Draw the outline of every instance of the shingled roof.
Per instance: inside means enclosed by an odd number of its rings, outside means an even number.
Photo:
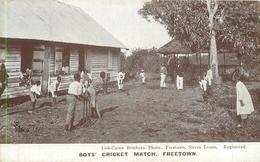
[[[191,54],[196,53],[186,46],[182,44],[181,43],[179,40],[173,39],[175,40],[172,40],[161,47],[157,50],[158,53],[165,54],[165,55],[172,54]],[[230,49],[224,48],[223,47],[218,49],[218,53],[232,53],[237,52],[237,51],[233,49]],[[199,53],[207,53],[210,51],[206,49],[197,51]]]
[[[106,30],[94,20],[89,15],[79,8],[74,6],[68,5],[64,3],[55,0],[1,0],[0,7],[0,25],[1,23],[0,32],[0,38],[8,38],[21,39],[38,40],[68,43],[89,45],[98,46],[112,47],[119,48],[126,48],[120,41],[115,38]],[[6,1],[7,5],[5,6],[3,1]],[[4,13],[6,7],[8,13]],[[6,32],[4,29],[4,24],[6,27]]]
[[[173,39],[175,40],[172,40],[164,45],[160,48],[159,48],[157,52],[159,53],[166,54],[188,54],[195,53],[191,51],[190,48],[184,46],[184,44],[183,46],[179,40]]]

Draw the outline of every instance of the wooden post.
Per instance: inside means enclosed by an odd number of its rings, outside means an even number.
[[[112,54],[111,49],[108,48],[107,52],[108,50],[108,71],[112,71],[113,62],[112,59],[113,59],[112,56],[113,58]]]
[[[199,66],[200,68],[199,67],[200,71],[201,74],[201,52],[199,55],[199,61],[200,59],[199,63],[200,62]]]
[[[208,53],[208,65],[210,65],[210,53]]]
[[[173,83],[175,83],[174,80],[175,82],[176,74],[176,69],[177,61],[175,53],[173,54],[174,56],[174,72],[173,76],[174,78]]]
[[[51,52],[55,52],[54,51],[53,47],[49,46],[45,46],[45,53],[43,63],[43,68],[42,83],[42,92],[43,94],[47,94],[48,92],[48,83],[49,79],[50,67],[50,60]]]
[[[196,65],[198,65],[198,53],[196,53]]]
[[[224,65],[226,65],[225,54],[225,52],[223,53],[224,57]]]
[[[84,69],[90,70],[89,69],[88,65],[89,67],[88,59],[88,49],[86,48],[84,48],[84,53],[83,51],[84,55]]]

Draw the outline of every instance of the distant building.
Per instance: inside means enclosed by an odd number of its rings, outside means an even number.
[[[178,40],[174,39],[164,45],[157,50],[157,53],[160,54],[161,58],[161,64],[169,65],[170,66],[174,67],[177,63],[179,60],[182,64],[191,65],[192,65],[198,68],[202,69],[206,67],[210,64],[209,50],[202,50],[198,52],[194,52],[189,48],[184,45]],[[218,55],[219,71],[220,75],[224,76],[230,73],[234,72],[235,68],[240,65],[239,64],[239,60],[236,52],[230,51],[225,49],[221,49],[220,46],[218,50]]]

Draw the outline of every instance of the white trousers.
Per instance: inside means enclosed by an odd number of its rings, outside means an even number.
[[[142,79],[142,83],[145,83],[145,77],[140,78]]]
[[[123,89],[123,80],[119,79],[117,80],[118,84],[118,89]]]
[[[177,75],[176,80],[176,85],[177,89],[183,89],[183,77],[181,77]]]
[[[161,73],[161,76],[160,87],[166,87],[165,78],[166,80],[166,75],[163,73]]]

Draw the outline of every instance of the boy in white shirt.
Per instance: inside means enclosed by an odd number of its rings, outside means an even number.
[[[177,90],[182,90],[183,88],[183,83],[184,73],[182,68],[180,64],[180,62],[177,66],[176,71],[177,75],[176,78],[176,86]]]
[[[240,114],[241,118],[241,121],[239,125],[236,127],[246,126],[247,122],[248,115],[250,115],[253,111],[254,113],[254,108],[251,96],[247,88],[244,83],[240,81],[240,79],[239,77],[236,81],[236,92],[237,98],[236,105],[237,113],[238,117]]]
[[[212,84],[213,77],[212,70],[209,65],[208,68],[206,76],[206,80],[208,81],[208,85],[211,86]]]
[[[69,86],[67,98],[68,105],[68,109],[67,114],[65,128],[66,131],[70,131],[72,130],[75,114],[75,112],[77,101],[78,100],[80,99],[83,91],[82,90],[82,84],[80,82],[80,75],[81,74],[77,73],[75,74],[74,75],[74,80]]]
[[[41,90],[40,81],[38,80],[34,82],[33,81],[31,88],[30,87],[30,91],[29,95],[31,100],[32,108],[35,109],[35,107],[37,99],[41,94]],[[28,112],[31,113],[31,111]]]
[[[61,82],[61,76],[58,76],[57,79],[58,80],[56,80],[52,83],[51,84],[49,90],[51,92],[53,100],[53,106],[56,105],[57,93],[58,90]]]
[[[203,90],[203,94],[202,94],[204,101],[208,102],[207,101],[208,97],[207,94],[207,89],[208,91],[207,87],[208,89],[207,84],[208,84],[205,76],[206,75],[205,72],[204,72],[199,83],[200,84],[200,88]]]
[[[145,73],[143,69],[142,69],[140,73],[141,81],[142,79],[142,84],[145,84]]]
[[[167,75],[167,68],[163,65],[161,68],[160,74],[161,72],[160,79],[161,77],[160,84],[160,88],[166,88],[166,82],[165,82]]]
[[[123,89],[123,81],[125,77],[125,73],[121,72],[119,72],[117,78],[118,85],[118,89],[121,90]]]
[[[207,73],[205,78],[208,84],[207,92],[209,96],[212,96],[212,83],[213,77],[212,70],[209,65],[208,68]]]

